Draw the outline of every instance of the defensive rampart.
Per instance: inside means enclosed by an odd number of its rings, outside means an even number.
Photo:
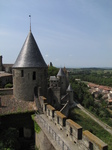
[[[87,131],[83,131],[81,126],[75,122],[73,120],[69,119],[59,111],[55,110],[55,108],[50,105],[46,103],[46,98],[42,97],[39,97],[39,99],[41,102],[41,106],[43,110],[45,117],[46,115],[47,120],[43,119],[41,116],[37,118],[40,118],[42,124],[44,125],[49,121],[53,123],[55,127],[53,130],[53,127],[50,127],[50,123],[49,125],[47,124],[48,128],[47,126],[48,131],[50,130],[52,131],[52,135],[55,141],[56,142],[60,143],[61,140],[61,142],[60,147],[61,145],[61,149],[66,150],[70,150],[74,149],[79,150],[108,150],[108,145],[106,144],[97,137],[90,132],[86,130]],[[60,134],[64,134],[64,136],[65,138],[59,136],[58,132],[60,132]],[[54,129],[56,128],[58,129],[57,133]],[[53,146],[53,149],[57,149],[57,147]],[[72,144],[68,144],[70,143],[67,141],[71,141]],[[40,150],[45,150],[41,148],[40,146]],[[55,138],[58,137],[60,138]],[[53,145],[52,143],[51,145]],[[37,122],[38,124],[38,121]],[[44,131],[44,128],[43,129]]]

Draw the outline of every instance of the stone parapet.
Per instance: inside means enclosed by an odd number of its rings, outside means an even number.
[[[107,144],[106,144],[101,140],[97,137],[87,130],[85,131],[83,131],[83,135],[82,142],[86,148],[92,150],[90,149],[97,150],[108,150],[108,148]]]
[[[74,142],[78,142],[77,141],[82,139],[82,127],[78,124],[72,120],[71,119],[67,119],[66,122],[66,134],[69,138],[71,140]]]
[[[55,108],[50,105],[47,105],[47,117],[51,120],[55,119],[54,118],[54,114]]]
[[[101,140],[90,132],[88,131],[87,130],[82,132],[82,127],[78,124],[72,120],[71,119],[67,119],[67,117],[59,111],[55,110],[55,108],[48,104],[43,102],[43,111],[46,116],[47,114],[48,119],[52,121],[56,126],[59,130],[63,130],[59,132],[65,132],[65,134],[68,139],[69,140],[73,142],[75,147],[75,144],[78,145],[79,149],[82,150],[108,150],[108,145],[106,144]],[[46,101],[45,102],[47,101],[43,98],[44,100],[42,101]]]
[[[66,126],[66,118],[68,118],[59,111],[55,111],[54,116],[54,120],[56,121],[54,121],[58,128],[61,130]]]

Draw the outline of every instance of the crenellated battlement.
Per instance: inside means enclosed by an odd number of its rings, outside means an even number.
[[[61,132],[64,133],[65,137],[73,143],[75,147],[76,145],[78,146],[78,150],[108,150],[108,145],[106,144],[101,140],[90,132],[86,130],[87,131],[83,131],[83,128],[78,124],[72,120],[70,119],[66,119],[68,118],[64,115],[59,111],[58,111],[53,107],[47,103],[47,99],[45,97],[41,96],[40,95],[39,100],[41,104],[41,106],[43,109],[44,114],[45,114],[49,121],[51,121],[59,131],[61,134]],[[70,146],[69,144],[69,149],[71,149]]]

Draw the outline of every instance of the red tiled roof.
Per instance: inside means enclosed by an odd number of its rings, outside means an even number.
[[[92,88],[93,87],[94,88],[98,88],[103,90],[110,91],[112,90],[112,88],[107,86],[99,85],[91,83],[88,83],[88,86]]]
[[[109,100],[108,101],[108,102],[112,102],[112,99],[111,99]]]

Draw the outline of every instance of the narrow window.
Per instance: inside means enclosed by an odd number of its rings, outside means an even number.
[[[48,114],[50,117],[50,110],[48,110]]]
[[[24,72],[25,71],[21,70],[21,77],[24,77]]]
[[[34,70],[33,75],[33,80],[36,80],[36,72]]]
[[[59,125],[59,117],[57,117],[57,122]]]
[[[70,135],[72,135],[73,131],[71,126],[70,129]]]
[[[45,105],[45,112],[47,110],[46,106],[48,105]]]

